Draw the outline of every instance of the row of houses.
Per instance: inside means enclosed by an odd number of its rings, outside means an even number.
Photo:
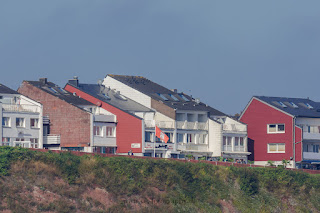
[[[179,158],[192,157],[196,159],[219,160],[223,159],[246,163],[250,160],[254,160],[255,164],[265,165],[270,161],[280,164],[283,159],[290,161],[291,167],[314,167],[320,160],[319,152],[320,138],[320,104],[307,99],[298,99],[263,97],[253,97],[244,110],[238,120],[219,111],[193,97],[175,89],[168,89],[143,77],[137,76],[112,75],[108,74],[103,80],[99,80],[97,84],[89,84],[83,83],[76,77],[68,81],[63,89],[45,78],[34,81],[23,81],[17,92],[0,84],[0,102],[2,125],[0,133],[2,138],[2,145],[29,147],[43,149],[81,151],[85,152],[118,154],[125,155],[132,152],[135,156],[152,156],[166,158]],[[156,137],[155,130],[157,126],[169,138],[167,143]]]

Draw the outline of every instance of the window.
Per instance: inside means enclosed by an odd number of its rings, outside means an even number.
[[[244,138],[242,137],[235,137],[234,150],[235,151],[244,151]]]
[[[283,124],[268,124],[268,128],[267,132],[270,133],[284,133],[285,131],[285,125]]]
[[[163,94],[157,93],[158,96],[163,100],[167,101],[168,100]]]
[[[39,148],[39,139],[37,138],[31,138],[30,140],[31,144],[31,148]]]
[[[285,153],[285,144],[283,143],[272,143],[268,144],[268,153]]]
[[[232,151],[232,145],[231,140],[232,142],[232,137],[224,136],[223,137],[223,151]]]
[[[194,138],[195,140],[195,135],[193,134],[187,134],[187,143],[193,143],[195,142]]]
[[[199,137],[199,144],[206,144],[207,142],[206,143],[207,139],[207,135],[205,134],[200,134]]]
[[[283,102],[279,101],[277,102],[282,106],[280,107],[286,108],[287,107]]]
[[[55,93],[59,93],[53,88],[49,87],[50,90]]]
[[[103,136],[103,131],[101,126],[94,126],[94,130],[93,128],[94,134],[96,136]]]
[[[313,109],[313,108],[309,103],[305,103],[305,104],[309,109]]]
[[[10,118],[8,117],[3,117],[2,120],[2,126],[5,127],[10,127],[11,125]]]
[[[25,119],[23,118],[16,118],[16,127],[25,127]]]
[[[10,141],[12,140],[8,137],[3,137],[2,140],[2,146],[10,146]]]
[[[298,108],[298,106],[294,103],[292,102],[289,103],[293,106],[291,107]]]
[[[152,132],[145,132],[145,141],[148,142],[153,142],[154,133]]]
[[[114,137],[114,132],[115,128],[113,127],[106,127],[106,136],[109,137]]]
[[[168,142],[172,143],[173,141],[173,133],[165,133],[168,137],[168,139],[169,137]]]
[[[169,94],[169,95],[174,101],[178,101],[180,100],[173,95],[174,94]]]
[[[184,134],[178,133],[177,134],[177,142],[179,143],[184,142]]]
[[[67,94],[65,93],[69,93],[67,91],[62,88],[58,87],[58,88],[61,92]]]
[[[189,102],[187,101],[191,101],[182,94],[179,94],[179,95],[183,100]]]
[[[35,118],[31,118],[30,120],[30,124],[31,128],[39,128],[39,119]]]

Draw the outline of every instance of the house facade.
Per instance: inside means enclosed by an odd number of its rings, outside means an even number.
[[[81,98],[75,93],[71,93],[61,88],[52,82],[48,82],[46,78],[42,78],[37,81],[24,81],[18,90],[22,94],[39,102],[43,105],[43,147],[48,149],[65,150],[104,153],[115,153],[117,148],[116,145],[116,116],[113,114]]]
[[[64,89],[72,93],[75,93],[80,96],[84,99],[94,104],[98,105],[102,108],[112,113],[117,116],[117,136],[116,140],[117,148],[117,154],[127,154],[131,151],[134,155],[139,156],[143,156],[145,152],[145,145],[144,141],[145,133],[145,128],[144,119],[152,120],[154,116],[154,111],[124,96],[118,92],[108,87],[106,87],[100,83],[96,84],[87,84],[79,83],[78,77],[68,82]]]
[[[248,125],[249,146],[252,147],[253,158],[255,164],[266,165],[268,161],[272,161],[276,164],[282,164],[282,160],[290,160],[290,167],[305,168],[314,168],[319,167],[320,161],[320,155],[319,151],[320,141],[320,103],[308,99],[296,98],[270,97],[260,96],[254,96],[250,101],[241,115],[240,120]]]
[[[176,90],[170,90],[143,77],[137,76],[107,75],[101,84],[106,87],[110,88],[138,103],[155,111],[153,116],[143,117],[145,133],[143,139],[144,144],[143,148],[144,155],[149,156],[153,156],[154,151],[157,157],[164,157],[183,158],[188,155],[192,156],[196,159],[201,158],[210,159],[224,157],[246,162],[249,154],[247,150],[247,136],[246,125],[229,117],[223,113],[203,103],[198,99],[195,99],[188,95],[180,93]],[[155,128],[157,125],[169,138],[168,144],[163,142],[155,136]]]
[[[1,84],[0,85],[0,115],[2,122],[0,131],[0,135],[2,139],[1,144],[3,146],[19,146],[27,148],[43,148],[43,139],[42,134],[43,130],[42,125],[42,105],[39,103]]]

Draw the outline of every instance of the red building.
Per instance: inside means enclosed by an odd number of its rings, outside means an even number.
[[[122,95],[118,92],[100,84],[80,84],[78,78],[70,80],[64,89],[70,92],[75,93],[82,98],[94,104],[98,105],[102,108],[112,113],[117,116],[117,136],[116,140],[117,146],[117,154],[127,154],[130,150],[136,155],[143,155],[145,131],[143,118],[149,114],[154,114],[154,111],[137,103],[126,97]]]
[[[249,151],[253,152],[249,159],[254,160],[257,165],[265,165],[270,161],[274,161],[275,164],[282,164],[281,160],[290,160],[291,167],[316,168],[320,161],[319,147],[320,143],[320,103],[312,101],[308,99],[255,96],[250,101],[238,119],[248,125],[248,141]]]

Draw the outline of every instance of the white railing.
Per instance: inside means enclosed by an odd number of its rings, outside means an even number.
[[[97,122],[116,122],[116,116],[114,115],[105,115],[99,114],[101,115],[94,115],[94,121]]]
[[[44,136],[43,139],[43,144],[60,144],[60,135],[56,135],[50,134],[51,135]]]
[[[155,125],[160,128],[167,129],[174,129],[174,122],[170,121],[160,121],[148,120],[143,121],[145,122],[145,127],[148,128],[154,128],[155,126]]]
[[[316,140],[320,140],[320,133],[313,133],[303,132],[303,139]]]
[[[246,132],[247,130],[247,129],[246,125],[234,124],[223,124],[223,129],[224,131],[239,132]]]
[[[93,146],[100,146],[115,147],[117,146],[116,141],[116,137],[110,137],[106,138],[97,136],[94,136],[93,142]]]
[[[224,145],[223,147],[223,151],[232,151],[232,146],[230,145]]]
[[[240,146],[239,148],[239,146],[235,146],[234,149],[235,152],[244,152],[245,151],[245,147],[244,146]]]
[[[40,113],[40,107],[32,105],[18,104],[2,104],[3,111],[18,112],[27,112]]]
[[[197,151],[208,152],[208,145],[206,144],[185,144],[181,143],[179,144],[178,145],[178,150],[185,151]]]
[[[199,130],[208,130],[208,123],[206,122],[195,122],[181,121],[177,121],[177,129],[182,129]]]
[[[320,160],[320,153],[310,152],[303,152],[303,159],[309,159]]]

